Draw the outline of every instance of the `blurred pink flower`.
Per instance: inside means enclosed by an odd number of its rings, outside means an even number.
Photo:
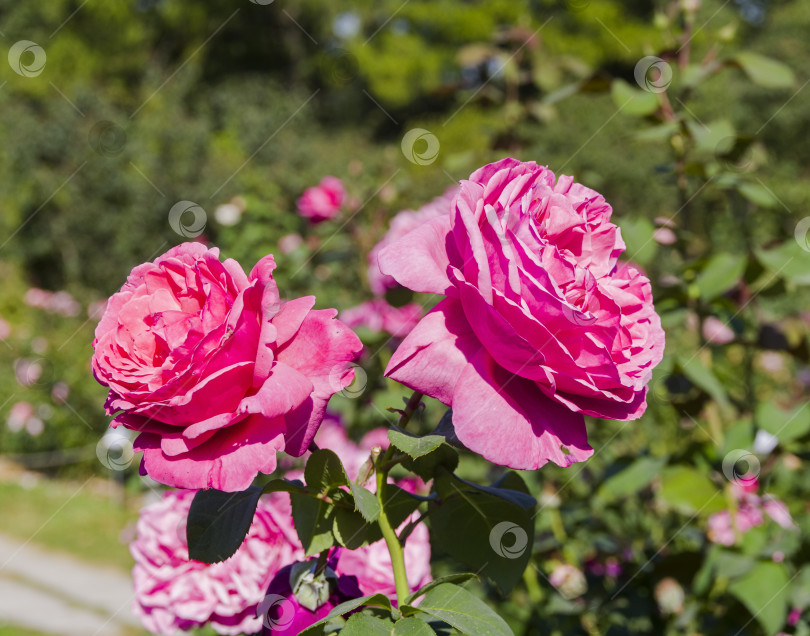
[[[292,522],[289,496],[279,493],[262,496],[252,525],[244,542],[234,555],[223,562],[210,564],[189,560],[185,531],[188,511],[196,491],[171,491],[165,492],[163,499],[142,509],[137,524],[137,537],[129,548],[136,562],[133,570],[135,593],[134,610],[148,630],[160,634],[173,634],[209,623],[218,633],[232,635],[261,631],[261,619],[256,618],[256,608],[264,597],[270,581],[280,569],[304,556]]]
[[[732,492],[738,504],[736,513],[733,517],[731,511],[725,510],[712,514],[708,520],[707,536],[711,542],[729,546],[736,542],[735,524],[738,533],[742,535],[750,530],[763,524],[765,520],[764,513],[783,528],[795,528],[796,526],[785,504],[779,500],[770,495],[759,496],[751,490],[751,486],[741,487],[736,484],[732,484]]]
[[[34,417],[35,412],[34,408],[29,402],[21,401],[12,405],[7,418],[7,425],[10,431],[15,432],[19,432],[25,427],[28,420]]]
[[[385,332],[396,337],[404,337],[413,329],[422,317],[422,309],[419,304],[413,303],[400,307],[391,306],[383,297],[374,300],[365,302],[360,305],[345,310],[340,313],[340,319],[351,328],[363,327],[375,332]]]
[[[559,592],[566,599],[573,599],[583,595],[587,592],[587,581],[583,572],[578,568],[570,564],[560,563],[555,568],[549,576],[549,581]]]
[[[381,295],[387,290],[393,288],[398,285],[394,278],[381,272],[378,262],[378,257],[381,251],[388,245],[429,221],[439,216],[450,214],[455,195],[459,190],[459,186],[451,186],[443,194],[427,203],[417,210],[404,210],[396,214],[391,221],[389,229],[380,241],[370,252],[368,258],[368,276],[371,289],[374,294]]]
[[[297,205],[299,215],[317,223],[337,216],[346,199],[346,190],[341,180],[333,176],[326,176],[321,181],[319,185],[308,188],[298,200]]]
[[[712,344],[721,345],[727,344],[733,341],[735,337],[734,331],[726,324],[714,316],[709,316],[703,320],[702,329],[702,334],[706,341]]]
[[[293,233],[294,234],[289,234],[282,237],[278,240],[279,250],[285,255],[289,254],[296,250],[303,242],[303,238],[299,234]]]
[[[10,336],[11,332],[11,328],[10,324],[0,317],[0,340],[4,340]]]
[[[67,317],[72,317],[76,316],[80,313],[81,307],[77,301],[66,291],[52,292],[36,288],[29,288],[24,296],[24,302],[29,306],[41,309]]]
[[[653,237],[656,242],[663,245],[671,245],[677,242],[677,237],[673,231],[667,227],[660,227],[655,229],[653,233]]]

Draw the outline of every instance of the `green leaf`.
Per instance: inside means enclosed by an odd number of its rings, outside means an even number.
[[[441,503],[432,511],[428,519],[432,537],[438,547],[476,571],[493,580],[505,594],[512,589],[522,575],[529,562],[534,534],[534,518],[530,511],[501,497],[479,490],[467,489],[458,481],[452,481]]]
[[[376,542],[382,538],[381,530],[376,522],[368,523],[359,512],[338,508],[335,512],[332,529],[335,538],[340,545],[351,550]]]
[[[660,142],[668,140],[680,130],[680,124],[677,122],[667,122],[649,127],[635,133],[632,138],[642,142]]]
[[[695,281],[702,299],[708,302],[732,288],[738,283],[744,272],[747,260],[745,255],[720,252],[711,257],[698,275]]]
[[[720,491],[706,475],[691,467],[678,465],[665,468],[661,474],[661,486],[658,494],[659,498],[669,506],[685,514],[696,514],[707,515],[724,509],[725,503]]]
[[[628,115],[641,117],[649,115],[657,111],[659,107],[659,100],[656,94],[633,87],[623,80],[617,79],[611,83],[611,95],[616,106],[621,108],[622,112]]]
[[[400,430],[392,429],[388,431],[388,437],[391,444],[411,457],[415,459],[423,456],[436,450],[441,444],[445,443],[444,437],[437,435],[430,435],[419,437]]]
[[[293,519],[297,534],[306,552],[306,556],[317,554],[334,545],[334,538],[332,529],[335,512],[335,505],[310,496],[292,493],[291,498]]]
[[[695,141],[696,150],[716,155],[718,151],[727,150],[732,147],[736,136],[736,131],[730,121],[722,119],[712,121],[707,124],[687,120],[687,127]]]
[[[462,583],[472,579],[478,579],[477,575],[473,573],[459,573],[444,576],[432,580],[411,594],[406,599],[406,603],[410,604],[417,598],[425,594],[435,587],[444,583]]]
[[[395,528],[399,527],[419,506],[423,502],[421,499],[391,483],[385,485],[385,499],[383,503],[391,525]]]
[[[305,469],[305,476],[307,487],[323,494],[340,487],[349,485],[349,480],[339,458],[333,451],[326,449],[321,449],[313,453],[308,460]]]
[[[755,415],[755,421],[759,427],[778,438],[780,442],[785,443],[804,436],[810,429],[810,411],[805,403],[796,409],[785,410],[772,402],[760,402],[757,407]]]
[[[757,563],[750,571],[729,585],[729,592],[740,600],[761,625],[766,633],[774,634],[784,625],[787,617],[789,592],[788,588],[789,578],[784,565],[770,561],[763,561]]]
[[[351,616],[339,633],[344,636],[391,636],[392,632],[393,624],[391,620],[362,613],[358,613]]]
[[[659,473],[666,462],[666,458],[658,458],[642,457],[634,462],[628,467],[618,473],[613,475],[603,482],[597,491],[597,496],[607,502],[611,502],[634,494],[647,487]]]
[[[365,488],[354,482],[350,482],[351,491],[354,497],[355,505],[355,509],[361,513],[364,519],[370,522],[374,522],[379,517],[380,511],[380,504],[375,495]]]
[[[750,51],[740,51],[735,57],[735,61],[755,84],[768,88],[789,88],[795,85],[795,77],[792,69],[780,62]]]
[[[788,241],[777,247],[768,250],[756,249],[754,251],[757,258],[764,267],[784,279],[797,284],[810,284],[810,250],[807,236],[802,236],[805,250],[794,240]]]
[[[465,589],[451,583],[445,583],[430,590],[424,597],[417,609],[447,623],[464,634],[468,634],[472,636],[514,636],[511,630],[503,619],[481,600]]]
[[[261,488],[251,486],[247,490],[239,492],[224,492],[212,489],[198,491],[190,506],[187,524],[187,536],[190,559],[210,563],[217,563],[232,556],[242,543],[252,523],[257,505],[262,493]]]
[[[721,406],[726,409],[729,409],[731,405],[725,388],[710,369],[707,368],[699,358],[695,356],[689,358],[680,355],[677,359],[680,367],[686,377],[695,385],[712,397]]]
[[[414,617],[405,617],[396,622],[393,629],[390,633],[390,636],[435,636],[436,632],[426,623],[418,618]]]
[[[520,506],[525,509],[535,508],[537,502],[529,492],[523,480],[517,474],[512,472],[513,477],[508,477],[509,473],[503,476],[491,486],[485,486],[460,478],[454,474],[442,469],[437,475],[435,484],[437,493],[442,497],[452,495],[460,491],[465,491],[486,493],[506,500]],[[507,488],[507,482],[517,484],[517,489]]]
[[[655,256],[659,247],[652,237],[655,229],[651,222],[645,218],[634,219],[628,218],[623,218],[617,221],[619,222],[622,237],[627,245],[627,254],[631,256],[633,261],[643,265],[651,261]]]
[[[767,188],[760,184],[745,181],[736,186],[738,191],[747,199],[756,205],[765,208],[776,208],[778,204],[778,200],[774,196]]]
[[[392,608],[391,601],[387,596],[378,593],[373,595],[366,596],[350,600],[335,606],[327,615],[299,633],[299,636],[319,636],[323,634],[323,629],[325,624],[339,616],[342,616],[362,606],[370,606],[379,607],[390,612]]]
[[[438,468],[441,467],[450,471],[455,470],[458,464],[458,451],[447,443],[443,443],[433,451],[416,459],[408,457],[402,462],[403,467],[415,473],[424,480],[428,481],[433,478]]]

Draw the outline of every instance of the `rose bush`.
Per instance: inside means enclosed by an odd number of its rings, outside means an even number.
[[[664,334],[653,306],[649,280],[634,267],[616,261],[625,247],[617,227],[609,222],[612,210],[601,195],[563,175],[558,181],[549,169],[509,158],[481,168],[461,183],[451,214],[437,216],[379,251],[380,270],[412,290],[446,296],[403,341],[388,365],[387,376],[452,406],[455,430],[460,442],[492,462],[520,469],[535,469],[550,460],[563,467],[591,456],[582,415],[624,420],[638,418],[645,410],[646,385],[663,354]]]
[[[144,452],[141,469],[163,484],[184,488],[215,488],[229,492],[246,488],[259,472],[270,473],[276,468],[276,450],[299,456],[305,452],[321,423],[329,397],[350,384],[354,375],[348,364],[362,349],[358,337],[337,319],[335,310],[313,310],[314,296],[282,301],[272,274],[276,264],[270,255],[259,261],[248,276],[234,260],[220,261],[218,252],[195,242],[174,247],[155,261],[135,267],[121,291],[112,296],[96,329],[92,365],[96,379],[110,389],[106,407],[109,414],[117,414],[112,423],[140,432],[134,448]]]

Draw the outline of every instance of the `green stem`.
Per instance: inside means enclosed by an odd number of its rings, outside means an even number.
[[[387,471],[381,469],[377,474],[377,495],[381,510],[378,519],[378,523],[390,554],[395,582],[398,606],[402,606],[410,592],[406,574],[403,546],[400,542],[388,518],[385,508],[385,494],[387,483]]]
[[[386,495],[388,474],[390,461],[394,453],[394,447],[389,445],[384,456],[378,459],[376,465],[376,493],[380,506],[381,511],[377,520],[390,555],[394,577],[397,597],[397,603],[399,607],[405,604],[405,600],[410,593],[410,589],[407,579],[404,557],[403,545],[398,538],[395,530],[388,518],[385,506],[387,500]],[[414,392],[401,415],[398,424],[401,428],[405,427],[412,416],[418,408],[423,394],[419,392]]]

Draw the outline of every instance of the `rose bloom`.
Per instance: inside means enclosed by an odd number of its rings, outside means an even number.
[[[299,215],[314,222],[318,222],[333,218],[338,214],[346,199],[346,190],[341,180],[333,176],[326,176],[321,181],[319,185],[308,188],[298,200],[297,205]]]
[[[140,432],[134,450],[144,452],[140,470],[163,484],[184,488],[215,488],[231,492],[247,488],[258,473],[271,473],[276,467],[276,450],[299,456],[305,452],[321,422],[329,397],[352,383],[353,373],[347,362],[357,357],[362,345],[355,334],[335,318],[336,310],[313,310],[314,296],[282,301],[272,274],[276,266],[271,255],[260,260],[247,277],[235,260],[220,261],[218,251],[196,243],[186,243],[173,248],[153,262],[136,267],[119,293],[112,296],[96,330],[92,366],[97,381],[111,389],[106,404],[108,414],[117,414],[112,423]]]
[[[452,406],[455,432],[462,443],[492,462],[518,469],[535,469],[550,460],[563,467],[588,458],[593,452],[587,442],[583,415],[624,420],[639,418],[646,408],[645,397],[652,370],[663,356],[664,333],[653,307],[649,280],[634,267],[616,261],[625,247],[617,227],[609,222],[612,210],[601,195],[563,175],[559,180],[546,168],[508,158],[482,168],[461,184],[451,214],[436,217],[384,248],[379,255],[380,269],[411,290],[446,296],[401,343],[385,371],[389,377]]]
[[[396,214],[391,221],[389,229],[378,244],[373,248],[368,257],[368,277],[372,292],[377,295],[383,295],[387,289],[391,289],[397,286],[397,282],[394,277],[382,273],[378,261],[379,255],[384,248],[400,239],[413,230],[433,219],[442,216],[449,216],[453,207],[453,202],[459,186],[451,186],[443,194],[429,202],[417,210],[404,210]]]
[[[375,332],[384,332],[396,337],[404,337],[413,329],[422,317],[422,307],[414,302],[401,307],[391,306],[385,299],[379,298],[340,312],[340,319],[351,328],[364,327]]]
[[[210,623],[217,633],[233,635],[260,632],[262,619],[256,617],[256,608],[265,596],[266,590],[275,574],[283,567],[302,557],[304,553],[293,526],[289,498],[286,494],[278,493],[263,496],[259,501],[253,523],[243,543],[232,557],[220,563],[207,564],[189,559],[186,538],[186,520],[195,491],[166,491],[162,500],[144,507],[137,523],[137,537],[129,548],[136,562],[133,570],[135,597],[132,608],[147,629],[157,634],[174,634]]]

